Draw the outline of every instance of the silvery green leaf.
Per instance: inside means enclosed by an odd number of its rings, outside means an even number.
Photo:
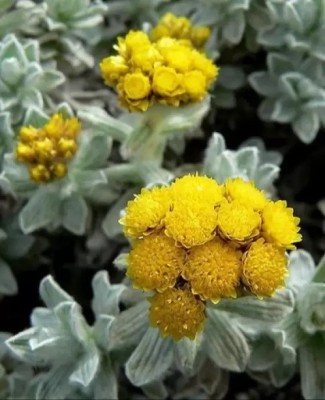
[[[145,385],[141,387],[142,391],[144,392],[147,397],[153,400],[163,400],[167,398],[169,394],[168,393],[167,389],[163,382],[157,381],[158,382],[153,382]]]
[[[248,319],[251,325],[254,321],[258,324],[265,323],[274,323],[279,321],[293,310],[294,304],[294,299],[290,290],[280,290],[272,297],[266,298],[262,301],[256,297],[252,296],[247,296],[235,299],[236,300],[228,299],[224,299],[214,306],[217,312],[220,310],[233,314],[238,318]]]
[[[109,357],[103,357],[100,370],[94,381],[94,399],[97,400],[107,399],[118,400],[118,384],[116,375]]]
[[[242,69],[241,69],[237,67],[231,66],[225,65],[227,66],[222,66],[221,70],[220,68],[220,73],[218,77],[218,84],[219,84],[223,87],[229,90],[236,90],[242,87],[245,83],[245,75]]]
[[[73,298],[60,287],[55,281],[51,275],[47,275],[40,283],[39,292],[41,298],[48,308],[52,309],[62,302],[73,301]]]
[[[42,228],[59,218],[60,204],[60,197],[58,191],[50,185],[48,186],[40,187],[35,193],[24,207],[21,212],[19,216],[20,224],[22,231],[26,234],[30,233],[40,228]]]
[[[23,93],[22,104],[24,108],[28,108],[32,106],[37,106],[35,107],[43,108],[44,104],[43,98],[41,94],[38,90],[33,88],[31,90],[30,88]]]
[[[295,119],[295,118],[297,114],[297,104],[293,101],[290,99],[280,99],[276,102],[274,110],[271,117],[274,121],[281,123],[288,123]]]
[[[206,351],[208,356],[220,367],[233,371],[243,371],[247,364],[250,353],[250,349],[247,341],[244,335],[231,318],[224,312],[207,307],[207,318],[205,330],[205,339],[204,348]]]
[[[38,89],[42,91],[47,92],[55,88],[65,82],[65,78],[64,74],[59,71],[51,70],[44,70],[44,71],[41,76],[38,80],[38,84],[37,85]]]
[[[265,31],[261,31],[258,36],[258,42],[263,45],[265,46],[278,47],[283,45],[284,44],[285,36],[285,30],[286,29],[279,25],[274,28]]]
[[[312,142],[315,138],[318,132],[319,128],[319,119],[316,113],[311,111],[309,112],[304,112],[300,114],[298,118],[295,119],[292,126],[293,129],[301,141],[308,144]]]
[[[98,271],[92,281],[92,287],[94,295],[92,302],[92,308],[94,312],[98,316],[102,314],[109,315],[117,315],[119,312],[119,307],[120,297],[125,288],[124,284],[110,284],[109,277],[107,271]]]
[[[270,71],[272,75],[276,76],[280,76],[285,73],[292,70],[293,67],[291,59],[280,53],[269,53],[267,57],[267,64]]]
[[[320,282],[325,283],[325,257],[323,256],[318,264],[313,278],[313,282]]]
[[[3,60],[1,64],[0,71],[1,79],[9,85],[12,86],[19,84],[19,81],[23,75],[23,72],[21,66],[16,58],[8,58],[4,60]]]
[[[125,365],[125,371],[126,375],[132,384],[136,386],[141,386],[162,378],[171,366],[173,361],[173,341],[167,338],[162,338],[158,329],[149,328]]]
[[[30,363],[34,361],[33,353],[31,349],[29,344],[29,340],[35,335],[39,328],[30,328],[23,331],[13,336],[6,340],[6,344],[10,350],[17,356],[23,360]]]
[[[4,178],[8,179],[7,185],[8,183],[8,188],[13,194],[18,193],[22,195],[27,193],[28,195],[32,194],[37,187],[35,183],[31,181],[29,177],[27,168],[23,165],[16,162],[13,155],[8,153],[4,155],[3,164]]]
[[[126,348],[133,346],[139,342],[148,328],[149,324],[148,317],[148,310],[149,304],[147,300],[145,300],[140,302],[134,306],[122,312],[117,316],[112,325],[111,331],[110,342],[110,349],[114,350]]]
[[[27,43],[26,43],[24,47],[25,54],[27,58],[30,62],[37,61],[39,62],[40,58],[40,52],[39,43],[36,41],[31,41]]]
[[[46,124],[49,120],[48,116],[44,113],[44,111],[39,108],[37,108],[33,106],[31,106],[31,107],[27,109],[24,119],[23,125],[28,126],[26,125],[31,125],[36,128],[39,128]]]
[[[0,59],[2,60],[12,58],[16,58],[20,63],[23,68],[27,63],[27,59],[25,55],[24,50],[22,46],[17,39],[15,35],[7,35],[0,50]]]
[[[325,386],[324,375],[323,375],[325,367],[325,346],[324,337],[319,334],[311,337],[309,341],[305,345],[300,348],[300,371],[302,391],[304,398],[309,399],[321,399],[325,397]]]
[[[15,279],[8,264],[1,258],[0,259],[0,295],[13,295],[17,294],[18,290],[18,287]]]
[[[147,186],[158,185],[165,185],[170,183],[174,178],[174,174],[167,170],[160,167],[154,162],[148,161],[144,161],[146,162],[141,162],[135,163],[135,167],[136,167],[142,182]]]
[[[70,180],[74,182],[78,188],[80,193],[84,195],[87,198],[91,198],[95,196],[94,194],[98,188],[103,185],[107,186],[107,180],[106,176],[105,171],[101,169],[93,170],[85,170],[71,169],[69,176]]]
[[[112,139],[104,134],[94,134],[88,130],[84,132],[80,140],[79,147],[78,151],[74,160],[72,164],[74,168],[78,168],[84,170],[92,170],[96,169],[101,168],[106,165],[109,156],[111,151],[112,145]]]
[[[47,373],[40,377],[39,382],[37,386],[36,399],[38,400],[65,399],[70,390],[69,389],[69,382],[68,378],[71,373],[72,368],[71,364],[66,366],[61,366],[53,368]]]
[[[204,364],[200,369],[198,375],[199,382],[200,386],[209,397],[210,399],[212,396],[216,399],[223,399],[226,394],[228,390],[229,378],[229,373],[215,365],[211,360],[207,359]]]
[[[315,272],[315,264],[313,259],[309,253],[304,250],[297,250],[290,253],[289,258],[289,266],[288,264],[289,275],[286,281],[286,285],[290,288],[293,288],[297,290],[302,286],[306,285],[311,281],[313,276]]]
[[[246,147],[237,151],[236,157],[237,167],[237,168],[241,171],[248,177],[252,177],[259,164],[259,152],[257,148],[253,147]]]
[[[103,314],[96,317],[96,321],[94,327],[94,333],[96,342],[103,350],[107,351],[108,347],[109,347],[110,337],[110,333],[113,321],[114,321],[114,317],[107,315],[103,315]]]
[[[298,293],[297,302],[297,308],[301,319],[300,324],[303,329],[310,334],[314,334],[319,331],[325,331],[325,283],[315,283],[313,282],[304,288],[304,291]]]
[[[77,369],[71,374],[69,378],[70,382],[78,383],[84,387],[88,387],[93,380],[99,368],[100,360],[100,355],[98,349],[94,343],[89,341],[85,347],[82,355],[77,362]]]
[[[106,215],[102,223],[102,227],[104,232],[108,238],[115,238],[122,234],[122,227],[119,223],[120,217],[121,219],[121,214],[122,210],[126,207],[128,201],[134,198],[134,190],[131,189],[126,191],[117,201],[110,209]]]
[[[112,117],[103,110],[98,107],[90,107],[78,111],[78,116],[81,120],[86,122],[90,127],[97,131],[101,131],[110,137],[117,141],[122,142],[127,138],[132,131],[132,127],[126,124],[119,120]]]
[[[67,334],[72,336],[72,337],[78,346],[78,342],[82,345],[89,340],[89,331],[88,326],[83,316],[82,316],[80,307],[77,303],[69,301],[65,301],[58,304],[53,310],[55,314],[61,322],[62,327]]]
[[[244,13],[241,11],[237,11],[232,14],[231,17],[226,20],[223,26],[222,31],[224,36],[226,40],[233,44],[238,44],[240,41],[243,35],[245,28],[245,20]]]
[[[82,196],[78,193],[73,193],[72,195],[64,199],[61,204],[61,211],[62,225],[69,231],[77,235],[82,235],[86,232],[87,220],[89,213],[88,205]]]
[[[209,141],[204,157],[202,171],[206,174],[212,176],[214,171],[214,166],[216,158],[226,149],[225,141],[222,135],[218,133],[214,133]]]
[[[31,314],[30,318],[32,326],[34,326],[40,328],[46,328],[55,330],[57,327],[57,319],[55,315],[52,310],[42,307],[38,307],[34,308]]]
[[[273,365],[276,360],[277,354],[275,350],[275,344],[273,340],[268,336],[264,335],[253,343],[251,355],[247,367],[254,371],[264,371],[269,369]]]
[[[67,102],[61,102],[57,107],[57,112],[61,114],[66,118],[72,118],[74,115],[73,109],[71,107]]]
[[[270,121],[272,117],[272,115],[276,107],[276,102],[277,100],[273,98],[267,98],[263,100],[258,108],[258,115],[261,120],[266,121]]]
[[[193,367],[196,360],[197,354],[202,342],[202,338],[199,334],[193,341],[185,337],[178,342],[176,344],[177,359],[178,359],[181,366],[185,371],[192,371]]]
[[[113,263],[114,265],[118,270],[125,271],[127,267],[127,263],[128,253],[121,253],[114,259]]]
[[[254,181],[258,188],[262,189],[263,190],[269,190],[271,186],[278,177],[280,172],[280,168],[276,165],[272,164],[265,164],[258,167],[255,174]]]
[[[254,89],[256,91],[260,94],[264,96],[273,97],[277,95],[278,93],[278,88],[277,81],[275,77],[273,77],[266,72],[253,72],[255,73],[250,74],[248,78],[248,80],[250,84]]]

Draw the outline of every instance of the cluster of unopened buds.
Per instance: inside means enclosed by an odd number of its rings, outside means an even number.
[[[75,154],[77,149],[77,139],[80,132],[80,121],[76,118],[65,118],[60,114],[54,114],[49,121],[42,128],[36,128],[32,126],[23,126],[20,130],[16,147],[16,159],[25,164],[28,168],[31,180],[38,183],[47,183],[62,178],[66,175],[68,170],[67,163]]]
[[[206,27],[193,27],[188,19],[183,17],[178,18],[171,14],[166,14],[149,35],[142,31],[131,31],[123,38],[118,38],[118,44],[114,47],[118,54],[104,58],[100,65],[102,75],[106,84],[116,89],[118,93],[120,103],[131,111],[144,111],[154,104],[163,104],[175,106],[201,101],[206,97],[208,89],[218,74],[218,69],[206,55],[196,48],[201,49],[210,35],[210,30]]]
[[[247,182],[240,178],[228,179],[222,186],[207,176],[188,175],[178,179],[168,187],[156,187],[152,189],[144,189],[129,203],[121,220],[125,235],[131,239],[132,248],[128,256],[127,274],[135,288],[156,293],[150,299],[149,319],[153,327],[158,327],[163,335],[170,336],[177,340],[183,337],[194,338],[204,325],[206,301],[218,302],[223,298],[234,298],[245,295],[254,295],[261,298],[273,295],[276,290],[284,286],[287,275],[287,261],[286,250],[295,249],[294,243],[301,240],[298,227],[299,219],[293,216],[293,210],[287,207],[286,201],[272,201],[267,198],[264,192],[256,188],[253,182]]]

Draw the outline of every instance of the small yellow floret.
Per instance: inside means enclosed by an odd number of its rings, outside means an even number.
[[[250,207],[256,210],[262,210],[268,201],[266,197],[264,192],[256,188],[255,184],[251,180],[250,182],[246,181],[241,178],[230,178],[225,182],[225,186],[226,196],[231,200],[235,200],[246,206]]]
[[[145,32],[141,31],[130,31],[124,38],[118,37],[118,45],[115,47],[118,51],[119,55],[126,59],[131,58],[136,51],[144,47],[150,46],[151,43],[148,36]]]
[[[67,174],[67,161],[73,157],[77,149],[77,137],[80,132],[80,121],[76,118],[65,118],[59,113],[53,115],[47,123],[42,128],[37,128],[30,126],[21,128],[16,147],[16,159],[21,162],[25,163],[28,168],[31,179],[38,183],[45,183],[62,178]]]
[[[287,278],[287,258],[285,254],[285,249],[279,247],[271,243],[265,243],[263,239],[260,239],[251,245],[244,258],[242,280],[252,293],[259,297],[272,296],[277,289],[284,287],[286,276]]]
[[[207,84],[206,79],[204,75],[201,71],[197,71],[196,70],[185,73],[183,78],[184,82],[184,87],[186,92],[193,101],[201,101],[205,97]]]
[[[171,206],[171,199],[169,193],[169,188],[163,187],[159,188],[154,188],[150,190],[146,189],[142,189],[140,194],[136,196],[134,200],[129,201],[124,215],[119,222],[124,226],[124,232],[126,236],[133,238],[138,238],[149,234],[155,230],[162,227],[164,218]]]
[[[273,202],[269,201],[264,208],[262,216],[262,236],[269,242],[275,243],[276,245],[284,247],[291,250],[296,248],[293,244],[302,240],[301,234],[299,233],[300,229],[298,225],[301,220],[293,215],[293,209],[287,207],[287,203],[284,201],[279,201]]]
[[[224,200],[223,193],[223,187],[218,184],[215,180],[206,176],[193,175],[189,174],[175,180],[175,181],[171,186],[171,193],[176,202],[177,199],[184,200],[192,199],[194,201],[202,202],[211,204],[215,206],[222,202]]]
[[[261,219],[260,214],[249,207],[248,207],[236,201],[229,203],[223,202],[218,211],[218,229],[222,237],[233,241],[240,244],[246,244],[260,234]]]
[[[184,249],[175,246],[175,242],[167,237],[161,232],[151,234],[142,239],[136,241],[128,257],[128,264],[127,275],[131,280],[135,288],[146,290],[156,290],[160,292],[173,287],[184,265],[186,253]]]
[[[150,82],[148,77],[139,72],[137,73],[131,73],[126,75],[123,81],[123,88],[126,95],[130,100],[140,100],[145,98],[149,96],[151,88]]]
[[[194,199],[189,198],[186,200],[180,200],[174,203],[172,210],[167,213],[165,220],[165,234],[186,248],[203,244],[212,239],[213,239],[216,233],[217,217],[217,213],[210,201],[200,203]]]
[[[129,68],[124,59],[124,58],[119,55],[111,56],[103,59],[100,65],[101,72],[106,84],[109,85],[113,85],[117,83],[121,77],[125,75],[129,70]]]
[[[183,93],[184,91],[182,79],[182,75],[179,74],[172,68],[162,66],[155,69],[153,77],[153,88],[154,92],[160,96],[164,96],[171,97],[177,96]]]
[[[150,322],[153,327],[158,327],[162,336],[169,336],[176,340],[179,340],[185,337],[187,337],[194,340],[196,336],[203,328],[205,320],[205,307],[204,303],[194,296],[188,288],[184,287],[179,289],[175,288],[169,289],[162,293],[158,293],[148,300],[150,301],[149,318]]]
[[[210,300],[217,303],[221,298],[228,297],[236,297],[236,288],[239,286],[242,267],[241,258],[243,254],[218,238],[201,246],[191,248],[188,256],[186,265],[183,271],[182,275],[190,284],[192,288],[192,292],[199,295],[204,300]]]
[[[191,40],[193,44],[194,47],[199,48],[199,49],[204,47],[204,46],[208,40],[211,34],[211,30],[209,27],[205,26],[195,26],[197,27],[192,27],[191,34]]]

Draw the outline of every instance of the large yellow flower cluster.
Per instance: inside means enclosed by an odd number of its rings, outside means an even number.
[[[178,17],[171,13],[166,13],[160,20],[156,26],[151,30],[150,36],[153,41],[157,41],[164,37],[169,37],[181,40],[186,44],[189,44],[196,48],[200,49],[203,48],[210,36],[211,32],[210,28],[206,26],[193,26],[188,18],[184,17]]]
[[[218,302],[222,298],[234,298],[238,295],[250,294],[259,297],[272,296],[277,289],[283,287],[287,273],[287,264],[286,249],[294,249],[294,243],[301,240],[298,224],[300,219],[293,216],[293,210],[287,206],[285,201],[272,201],[267,199],[264,192],[256,188],[253,182],[247,182],[240,178],[228,179],[222,186],[207,176],[188,175],[178,179],[168,187],[144,189],[129,203],[120,222],[123,226],[125,234],[131,239],[132,247],[128,257],[127,275],[131,280],[135,288],[154,291],[156,294],[150,299],[151,303],[149,317],[152,325],[159,328],[162,334],[171,336],[177,340],[185,336],[192,338],[202,329],[205,317],[204,310],[206,301]]]
[[[207,56],[197,50],[188,42],[169,37],[163,37],[155,42],[151,41],[148,35],[141,31],[130,31],[125,38],[118,38],[118,43],[115,47],[118,54],[104,58],[100,64],[102,75],[107,85],[116,88],[120,103],[131,111],[145,111],[153,104],[164,104],[178,107],[183,104],[202,101],[206,96],[209,87],[216,77],[218,72],[217,68]]]
[[[16,159],[21,162],[27,165],[31,180],[40,183],[47,183],[54,180],[62,178],[67,174],[67,162],[74,156],[77,149],[77,138],[80,132],[80,121],[76,118],[70,118],[66,119],[60,114],[54,114],[49,121],[42,128],[36,128],[32,126],[25,126],[21,128],[16,147]]]

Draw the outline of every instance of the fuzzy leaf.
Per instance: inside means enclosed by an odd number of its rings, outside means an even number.
[[[117,315],[119,312],[119,305],[120,297],[125,288],[124,284],[116,284],[112,285],[109,280],[109,277],[107,271],[98,271],[92,281],[92,287],[94,295],[92,302],[92,308],[95,314],[98,316],[102,314],[107,315]]]
[[[302,393],[305,399],[312,399],[316,400],[325,398],[325,382],[324,378],[325,362],[325,344],[324,337],[319,334],[310,338],[310,339],[305,345],[300,348],[300,370]]]
[[[160,380],[171,366],[173,359],[173,343],[170,339],[162,338],[158,329],[149,328],[127,362],[125,368],[126,374],[131,383],[137,386],[141,386],[147,384],[156,380]]]
[[[179,361],[182,368],[186,371],[190,371],[193,369],[196,359],[199,348],[201,344],[201,336],[197,336],[194,340],[191,340],[187,338],[184,338],[177,343],[176,346]]]
[[[62,289],[56,282],[50,274],[41,281],[39,290],[40,296],[43,301],[48,308],[52,309],[62,302],[69,301],[73,301],[73,298]]]
[[[22,210],[19,216],[20,225],[23,232],[26,234],[30,233],[40,228],[44,227],[50,223],[58,219],[59,215],[60,200],[59,193],[51,187],[46,186],[39,189],[35,193]]]
[[[88,387],[93,380],[98,370],[100,362],[100,355],[98,350],[94,343],[90,342],[85,346],[84,353],[81,357],[77,364],[77,368],[70,376],[70,381],[81,385],[84,387]]]
[[[205,332],[206,342],[204,347],[206,348],[207,354],[218,366],[233,371],[243,371],[245,368],[249,359],[250,351],[248,343],[244,335],[227,314],[221,311],[211,309],[207,308],[207,318]]]
[[[18,290],[18,286],[9,266],[4,260],[0,258],[0,296],[3,295],[13,295],[17,294]]]
[[[325,283],[325,256],[323,256],[318,264],[313,278],[313,282],[320,282]]]
[[[312,112],[304,112],[294,121],[292,126],[294,131],[297,135],[304,143],[308,144],[312,142],[315,138],[318,132],[320,125],[319,119],[316,113]]]
[[[101,363],[101,367],[99,372],[95,380],[93,385],[94,389],[94,400],[101,400],[105,399],[116,400],[118,399],[118,384],[116,375],[111,362],[108,357],[104,357]]]
[[[311,281],[313,276],[315,272],[315,264],[313,259],[309,253],[304,250],[297,250],[290,253],[289,259],[289,263],[288,267],[289,273],[286,283],[289,288],[295,288],[297,289],[307,284]]]
[[[62,221],[62,225],[69,231],[77,235],[82,235],[85,233],[89,211],[88,206],[86,202],[80,194],[74,193],[64,200],[61,204]]]
[[[258,167],[255,174],[254,181],[258,188],[268,191],[271,187],[274,182],[278,177],[280,172],[280,168],[276,165],[272,164],[265,164]]]

